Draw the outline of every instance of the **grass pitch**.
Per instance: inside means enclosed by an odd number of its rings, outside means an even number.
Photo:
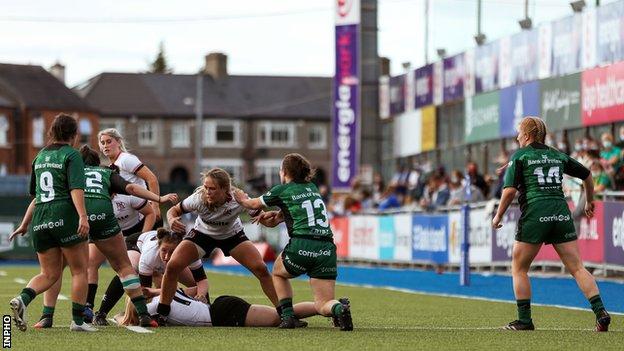
[[[622,350],[624,343],[624,330],[620,316],[614,316],[609,333],[592,333],[594,317],[592,312],[533,306],[533,319],[538,329],[534,332],[511,332],[497,329],[516,317],[514,304],[422,295],[377,289],[337,286],[337,296],[348,296],[351,300],[355,331],[342,332],[331,327],[329,319],[322,317],[308,318],[309,328],[293,330],[281,330],[274,328],[204,328],[178,327],[156,328],[152,334],[141,334],[117,326],[101,327],[98,333],[70,333],[71,302],[60,300],[56,307],[55,328],[46,330],[29,329],[23,333],[12,326],[12,348],[16,350],[263,350],[494,350]],[[268,304],[255,278],[234,276],[208,272],[212,299],[224,294],[240,296],[251,303]],[[28,280],[39,272],[36,266],[0,266],[0,292],[3,302],[3,314],[11,314],[7,302],[24,287],[23,280]],[[30,327],[39,319],[42,305],[42,296],[38,296],[28,308],[27,319]],[[311,299],[310,289],[305,281],[294,281],[295,302]],[[100,285],[96,302],[96,309],[112,273],[109,267],[100,270]],[[65,272],[62,294],[69,297],[69,271]],[[123,308],[121,301],[112,312],[120,312]]]

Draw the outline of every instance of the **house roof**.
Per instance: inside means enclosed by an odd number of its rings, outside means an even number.
[[[236,76],[232,75],[216,80],[208,75],[203,75],[203,114],[224,117],[305,118],[331,118],[331,78],[323,77]],[[160,74],[150,73],[102,73],[74,90],[91,105],[95,107],[105,116],[156,116],[187,117],[195,115],[194,99],[196,95],[197,75]]]
[[[11,107],[22,106],[32,109],[36,109],[78,111],[91,111],[95,110],[70,89],[48,72],[40,66],[28,65],[4,64],[0,64],[0,104],[2,104],[2,100],[9,103]]]

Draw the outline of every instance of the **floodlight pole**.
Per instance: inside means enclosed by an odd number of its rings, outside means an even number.
[[[195,176],[199,184],[199,178],[202,168],[201,164],[202,156],[202,137],[203,103],[203,74],[201,71],[197,74],[196,85],[195,112],[196,117],[195,130],[195,142],[194,146],[195,160]]]

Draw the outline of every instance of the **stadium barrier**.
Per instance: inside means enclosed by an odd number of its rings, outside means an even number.
[[[434,213],[417,212],[419,211],[354,215],[347,217],[333,217],[331,222],[339,259],[349,261],[364,261],[374,263],[416,264],[458,266],[461,256],[462,215],[459,208],[450,208]],[[624,272],[624,202],[604,201],[595,201],[595,214],[592,219],[582,218],[578,227],[578,242],[581,255],[588,267],[602,269],[604,276],[609,271]],[[469,253],[471,266],[476,268],[510,266],[514,237],[521,210],[516,207],[510,207],[503,219],[503,227],[495,231],[491,226],[494,209],[493,203],[471,205],[469,239],[470,243]],[[558,256],[551,245],[544,245],[535,260],[536,266],[563,268]],[[560,220],[558,217],[547,220]]]

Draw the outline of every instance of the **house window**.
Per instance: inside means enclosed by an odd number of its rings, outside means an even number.
[[[281,160],[278,159],[274,160],[260,160],[256,161],[255,165],[256,175],[263,175],[266,183],[267,187],[271,188],[272,186],[277,185],[281,183],[279,175],[279,171],[281,166]]]
[[[100,120],[100,126],[101,130],[112,128],[116,129],[123,137],[124,135],[124,121],[120,119],[118,120],[114,120],[109,119],[105,120]]]
[[[138,142],[140,146],[155,146],[157,139],[157,125],[155,121],[144,121],[139,124],[138,129]]]
[[[172,123],[171,136],[171,146],[175,148],[186,148],[190,147],[190,125],[184,122]]]
[[[327,146],[327,136],[326,129],[324,125],[312,125],[308,130],[308,147],[311,149],[325,149]]]
[[[257,138],[259,146],[276,147],[286,147],[295,146],[295,123],[280,123],[264,122],[259,124],[258,129],[258,136]]]
[[[45,123],[43,117],[39,116],[33,119],[32,126],[32,138],[33,146],[36,147],[43,147],[44,145],[44,139]]]
[[[244,184],[244,180],[242,177],[242,173],[243,161],[239,159],[203,159],[201,163],[203,169],[221,168],[230,174],[232,180],[232,184],[236,186],[236,185],[241,186]]]
[[[7,117],[1,113],[0,118],[0,146],[7,146],[8,144],[8,139],[9,125]]]
[[[225,146],[236,147],[241,145],[241,121],[223,120],[211,120],[204,122],[203,131],[204,131],[203,146]]]
[[[80,144],[89,144],[89,139],[92,134],[92,125],[90,120],[86,118],[81,118],[79,121]]]

